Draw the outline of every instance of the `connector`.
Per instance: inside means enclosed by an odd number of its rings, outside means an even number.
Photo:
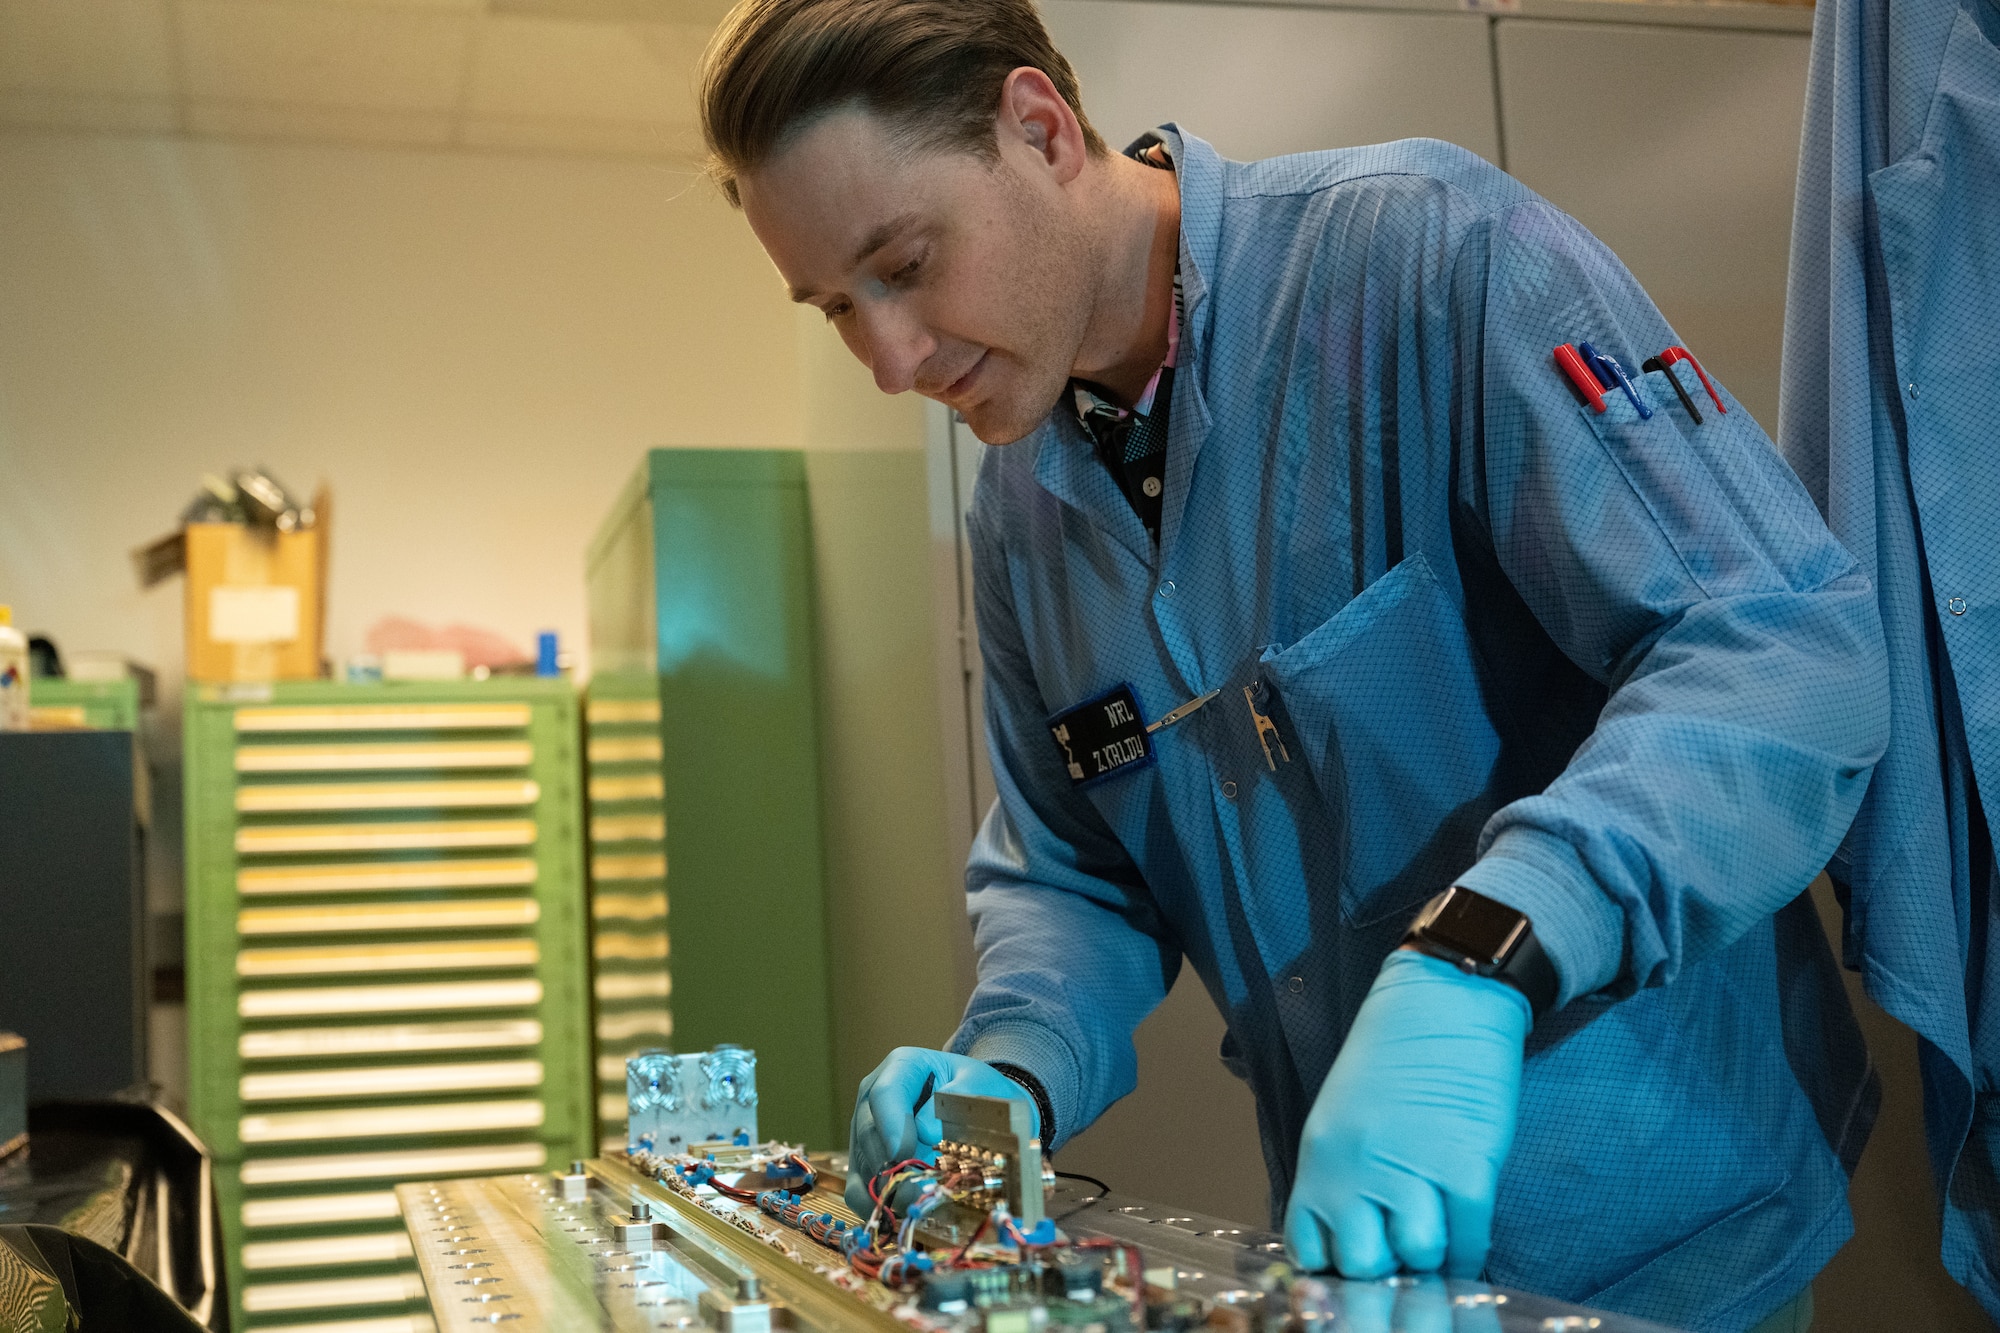
[[[580,1159],[573,1159],[568,1172],[557,1176],[561,1197],[566,1201],[572,1202],[581,1201],[588,1197],[589,1181],[584,1161]]]

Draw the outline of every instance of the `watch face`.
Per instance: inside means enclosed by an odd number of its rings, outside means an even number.
[[[1473,892],[1454,888],[1424,931],[1425,936],[1478,962],[1500,963],[1505,961],[1527,928],[1528,918],[1517,910]]]

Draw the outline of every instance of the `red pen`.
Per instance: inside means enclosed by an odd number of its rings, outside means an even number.
[[[1553,353],[1556,363],[1594,412],[1601,414],[1606,411],[1603,391],[1594,375],[1587,367],[1578,351],[1572,344],[1565,343],[1556,347]]]
[[[1684,347],[1675,346],[1668,348],[1660,354],[1659,359],[1663,366],[1685,361],[1693,367],[1719,413],[1727,414],[1727,410],[1715,388],[1693,355]]]

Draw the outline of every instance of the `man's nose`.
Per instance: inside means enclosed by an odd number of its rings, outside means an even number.
[[[864,359],[881,391],[892,395],[916,388],[917,371],[936,350],[936,342],[918,321],[893,308],[878,308],[861,311],[862,334],[866,350]]]

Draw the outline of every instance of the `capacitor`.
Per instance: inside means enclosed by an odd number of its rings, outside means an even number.
[[[1055,1287],[1068,1301],[1091,1302],[1096,1300],[1103,1288],[1104,1276],[1102,1264],[1075,1253],[1059,1253],[1049,1269]]]
[[[918,1303],[921,1309],[932,1310],[942,1314],[954,1314],[964,1312],[969,1306],[970,1287],[966,1273],[940,1269],[926,1276]]]

